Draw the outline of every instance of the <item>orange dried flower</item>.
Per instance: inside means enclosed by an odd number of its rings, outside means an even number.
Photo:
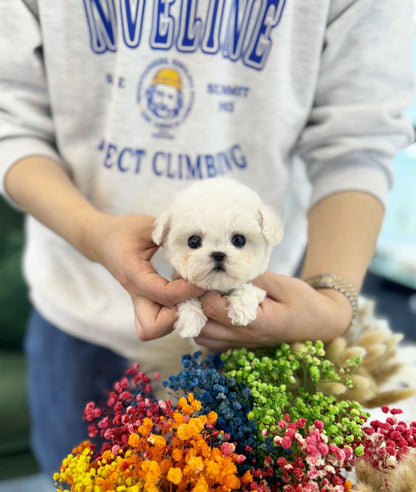
[[[176,485],[178,485],[181,481],[183,476],[181,468],[177,467],[173,467],[172,469],[171,467],[167,475],[167,480],[171,482]]]
[[[138,434],[134,433],[133,433],[129,435],[128,441],[128,445],[134,448],[138,448],[141,440],[141,438]]]
[[[153,434],[151,434],[148,438],[147,440],[152,444],[157,447],[162,447],[166,446],[166,440],[161,436]]]
[[[208,415],[208,423],[212,425],[213,423],[214,425],[216,421],[218,416],[217,417],[217,413],[213,411],[210,411]]]

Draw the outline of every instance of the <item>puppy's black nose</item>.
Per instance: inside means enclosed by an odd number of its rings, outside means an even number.
[[[211,253],[211,256],[214,260],[215,262],[220,263],[224,260],[225,256],[225,253],[218,251]]]

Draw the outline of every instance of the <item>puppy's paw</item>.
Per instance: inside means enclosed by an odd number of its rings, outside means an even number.
[[[258,305],[265,299],[266,295],[265,291],[249,283],[232,290],[230,294],[227,296],[228,304],[228,314],[233,325],[241,326],[245,326],[247,325],[256,319]]]
[[[192,338],[198,336],[207,321],[207,318],[202,310],[202,306],[199,300],[195,298],[184,302],[178,305],[178,318],[174,325],[174,329],[178,332],[181,337],[186,338]]]

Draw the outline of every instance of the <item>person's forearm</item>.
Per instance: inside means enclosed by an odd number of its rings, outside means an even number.
[[[342,192],[331,195],[314,205],[309,213],[308,243],[302,275],[303,280],[317,275],[326,274],[334,274],[348,281],[359,291],[361,287],[370,260],[374,250],[384,214],[384,208],[377,198],[367,193],[352,191],[350,192]]]
[[[40,156],[32,156],[23,159],[14,164],[7,174],[5,182],[6,190],[12,199],[26,212],[33,216],[53,231],[62,237],[87,257],[92,256],[85,240],[85,234],[93,220],[99,218],[102,214],[87,201],[75,187],[63,169],[51,159]]]

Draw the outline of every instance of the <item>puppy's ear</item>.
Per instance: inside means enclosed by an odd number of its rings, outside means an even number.
[[[164,212],[155,220],[152,233],[152,239],[155,244],[159,246],[163,243],[169,231],[171,220],[170,212]]]
[[[267,242],[271,245],[276,245],[282,240],[283,236],[283,226],[280,217],[276,214],[272,208],[264,204],[259,210],[260,224],[263,234]]]

